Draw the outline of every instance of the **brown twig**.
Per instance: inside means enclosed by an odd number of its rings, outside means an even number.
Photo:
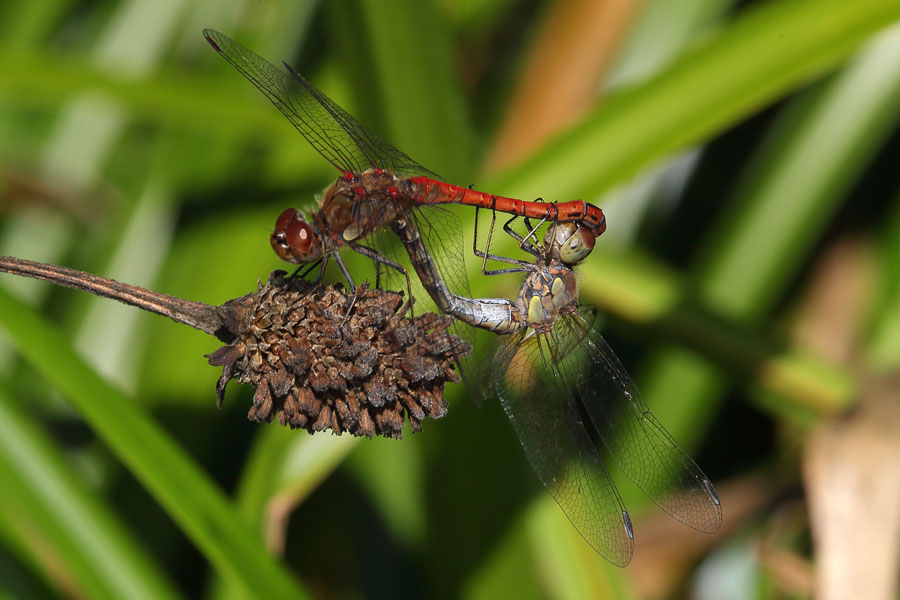
[[[415,431],[420,431],[422,419],[444,417],[448,405],[442,394],[446,382],[459,381],[451,363],[470,351],[470,346],[448,331],[453,318],[429,313],[408,317],[401,294],[360,286],[351,298],[340,286],[321,287],[277,270],[253,293],[214,306],[170,296],[76,270],[10,257],[0,257],[0,271],[39,279],[113,299],[158,314],[216,336],[227,344],[207,356],[209,363],[224,369],[215,389],[220,407],[230,380],[251,384],[256,391],[248,418],[255,421],[278,420],[281,424],[314,432],[328,430],[340,435],[401,437],[405,422]]]
[[[0,271],[46,281],[108,298],[164,316],[215,336],[226,343],[233,339],[233,333],[228,331],[227,322],[219,307],[191,301],[148,290],[140,287],[69,268],[32,261],[3,255],[0,259]]]
[[[562,0],[551,4],[533,43],[486,164],[487,171],[499,170],[527,156],[547,139],[562,129],[571,125],[596,101],[599,85],[645,0]]]

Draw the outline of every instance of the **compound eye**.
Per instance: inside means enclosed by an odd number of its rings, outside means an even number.
[[[270,244],[277,255],[284,261],[297,264],[296,258],[292,255],[291,251],[286,242],[284,232],[280,233],[273,233],[270,237]]]
[[[295,264],[313,262],[321,257],[321,245],[315,237],[312,227],[301,219],[301,214],[295,209],[291,208],[284,211],[277,217],[275,229],[270,237],[270,242],[277,255],[284,260]]]
[[[297,210],[293,208],[288,208],[280,213],[276,220],[275,229],[275,234],[286,232],[288,225],[297,219]]]
[[[296,220],[289,224],[285,232],[285,240],[293,255],[301,262],[311,262],[319,257],[318,246],[313,234],[312,228],[305,222]]]
[[[583,226],[578,228],[578,233],[582,240],[583,246],[586,250],[586,253],[590,253],[593,249],[595,245],[596,238],[589,228]]]
[[[580,263],[590,254],[594,247],[595,243],[595,238],[591,233],[587,227],[579,227],[562,245],[559,252],[560,260],[567,265],[574,265]]]

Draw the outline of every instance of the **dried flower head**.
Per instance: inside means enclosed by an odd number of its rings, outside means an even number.
[[[335,433],[371,437],[376,434],[400,439],[405,417],[414,431],[421,431],[421,422],[425,417],[439,418],[446,414],[447,404],[443,396],[444,383],[459,381],[452,363],[471,348],[447,330],[453,319],[427,312],[411,318],[404,316],[402,294],[360,288],[355,302],[347,316],[349,297],[340,287],[316,287],[302,280],[286,278],[283,271],[274,271],[257,292],[232,301],[220,308],[223,322],[236,339],[208,356],[210,364],[224,367],[216,388],[220,407],[226,386],[231,379],[252,384],[256,389],[249,418],[255,421],[270,421],[277,416],[279,423],[313,432],[330,429]]]

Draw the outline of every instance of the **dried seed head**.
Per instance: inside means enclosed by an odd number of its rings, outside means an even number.
[[[210,364],[224,367],[216,389],[220,407],[226,386],[231,379],[252,384],[256,390],[248,417],[255,421],[270,421],[277,417],[281,424],[313,432],[328,429],[339,435],[345,431],[353,435],[371,437],[376,434],[400,439],[405,418],[414,431],[421,431],[421,422],[425,417],[439,418],[446,414],[447,404],[443,396],[444,383],[459,381],[452,362],[469,352],[469,345],[446,331],[453,319],[431,313],[421,314],[410,320],[399,310],[403,300],[401,294],[360,288],[355,303],[347,316],[348,296],[341,288],[314,286],[302,280],[286,278],[283,271],[274,271],[257,292],[224,304],[221,316],[235,339],[208,356]]]

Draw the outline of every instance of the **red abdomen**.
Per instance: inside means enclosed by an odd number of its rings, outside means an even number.
[[[605,217],[601,209],[582,200],[563,202],[526,201],[490,194],[424,177],[410,178],[420,192],[411,200],[420,204],[441,204],[454,203],[480,207],[519,216],[540,219],[546,219],[553,222],[572,222],[588,227],[595,238],[601,235],[606,229]]]

